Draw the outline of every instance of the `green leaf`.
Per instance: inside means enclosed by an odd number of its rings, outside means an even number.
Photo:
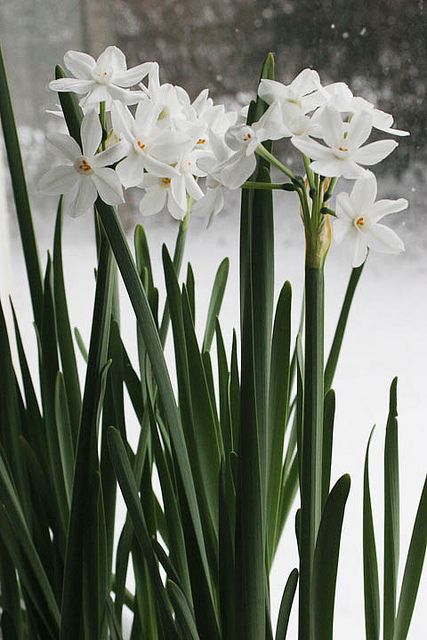
[[[193,324],[195,324],[196,313],[195,294],[195,280],[193,270],[190,263],[188,263],[187,268],[186,287],[191,314]]]
[[[279,610],[275,639],[276,640],[285,640],[286,638],[289,621],[290,616],[298,581],[298,569],[292,569],[285,586]]]
[[[374,430],[372,429],[368,442],[366,452],[364,470],[363,516],[363,549],[364,583],[365,620],[366,640],[379,640],[380,632],[380,609],[379,586],[377,557],[370,491],[369,476],[369,452],[372,436]]]
[[[72,429],[72,436],[73,444],[76,444],[81,407],[81,396],[79,380],[68,311],[63,272],[61,239],[62,231],[62,198],[58,207],[54,238],[53,261],[53,286],[56,324],[58,342],[64,379],[65,390],[68,404]]]
[[[129,514],[133,527],[136,538],[148,566],[155,590],[164,614],[169,624],[170,630],[173,631],[174,624],[170,602],[161,579],[146,523],[140,500],[138,496],[138,491],[126,451],[121,437],[118,431],[111,426],[108,432],[108,438],[112,460],[117,477]]]
[[[74,468],[74,449],[72,435],[72,430],[69,413],[63,374],[59,371],[57,374],[55,390],[55,417],[61,464],[68,505],[70,508],[71,502]]]
[[[176,583],[169,579],[166,584],[169,595],[174,608],[177,621],[182,630],[186,640],[199,640],[199,634],[198,634],[194,618],[194,614],[189,607],[188,602],[180,588]]]
[[[43,293],[42,278],[27,188],[17,132],[2,52],[0,47],[0,114],[13,191],[19,227],[31,297],[34,316],[37,326],[41,327],[41,321],[43,301]]]
[[[427,477],[426,479],[423,488],[412,533],[411,539],[406,561],[402,584],[400,595],[393,640],[406,640],[410,625],[414,608],[425,556],[427,543]]]
[[[271,191],[243,190],[241,202],[240,257],[241,341],[241,374],[240,425],[238,441],[238,471],[236,507],[236,594],[235,603],[242,636],[249,640],[263,639],[267,630],[265,605],[266,597],[265,563],[266,545],[265,518],[266,509],[267,443],[267,394],[270,359],[271,328],[272,324],[274,284],[274,243],[272,197]],[[260,99],[250,105],[247,121],[249,125],[258,119],[266,109],[265,103]],[[255,181],[270,182],[268,164],[260,159],[253,177]],[[261,78],[274,78],[274,58],[270,53],[264,62]]]
[[[282,466],[284,441],[289,409],[288,405],[290,372],[289,366],[290,354],[291,326],[291,303],[292,295],[290,283],[286,282],[281,290],[277,304],[272,338],[270,371],[268,431],[267,472],[267,538],[269,561],[271,563],[277,541],[280,507],[280,495],[282,480]]]
[[[101,244],[96,286],[93,318],[88,360],[76,457],[72,501],[67,540],[67,546],[63,588],[60,640],[72,640],[80,636],[83,601],[82,588],[85,568],[81,563],[91,508],[91,491],[93,475],[99,468],[97,448],[97,433],[100,410],[102,404],[109,364],[107,358],[112,298],[112,255],[107,243],[104,239]],[[92,602],[87,606],[98,607],[97,593],[91,593]]]
[[[323,483],[322,500],[322,506],[324,505],[330,490],[330,481],[332,462],[333,436],[335,409],[335,393],[332,388],[325,394],[324,403],[323,438],[322,455],[322,467],[323,471],[322,478]]]
[[[82,356],[84,361],[87,363],[88,359],[88,354],[86,346],[81,334],[78,328],[76,326],[74,329],[74,334],[77,345]]]
[[[334,603],[341,534],[344,511],[350,488],[350,479],[349,475],[343,475],[333,487],[324,507],[318,534],[313,564],[312,601],[314,640],[332,640],[333,636]]]
[[[207,315],[202,351],[210,351],[211,346],[215,330],[215,323],[220,311],[225,291],[229,270],[229,261],[226,257],[221,263],[217,271],[212,289]]]
[[[399,484],[398,451],[397,408],[397,377],[392,382],[390,390],[390,397],[389,412],[387,422],[384,455],[384,583],[383,634],[384,640],[393,639],[396,610],[397,586],[399,559]]]
[[[331,388],[333,381],[339,357],[347,323],[354,296],[365,262],[360,267],[354,268],[351,273],[337,325],[333,340],[326,365],[324,377],[325,393]]]

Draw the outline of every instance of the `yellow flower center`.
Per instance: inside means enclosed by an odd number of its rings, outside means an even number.
[[[197,144],[201,144],[201,145],[206,143],[206,139],[204,138],[200,138],[197,140]]]
[[[366,223],[366,221],[365,217],[361,216],[359,216],[359,217],[355,219],[354,224],[359,229],[364,227]]]
[[[244,141],[248,141],[252,139],[252,134],[248,132],[249,133],[244,134],[243,139]]]
[[[75,163],[74,164],[75,169],[81,174],[85,175],[89,175],[93,173],[93,171],[92,167],[86,158],[82,157],[78,159],[77,159]]]
[[[137,139],[136,142],[137,147],[142,151],[145,149],[146,145],[139,139]]]
[[[346,152],[348,151],[348,147],[344,146],[340,146],[339,149],[339,151]]]
[[[163,178],[162,177],[161,181],[163,185],[163,186],[168,187],[171,183],[171,178],[167,177]]]

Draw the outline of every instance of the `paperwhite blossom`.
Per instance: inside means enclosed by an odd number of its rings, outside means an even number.
[[[82,95],[80,105],[84,108],[98,108],[99,102],[105,102],[106,108],[110,110],[112,100],[119,100],[126,104],[134,104],[140,100],[143,95],[140,91],[132,91],[128,88],[136,85],[155,68],[155,63],[149,62],[144,63],[127,70],[126,58],[122,51],[114,46],[108,46],[96,61],[92,56],[85,53],[74,51],[68,51],[64,57],[64,64],[74,77],[54,80],[49,85],[50,89],[60,92],[72,92]]]
[[[225,136],[225,141],[232,153],[216,166],[212,174],[220,183],[231,189],[239,188],[252,174],[256,167],[255,151],[260,144],[267,140],[276,140],[282,137],[283,129],[279,104],[275,103],[272,108],[267,110],[259,120],[250,126],[245,124],[237,124],[229,128]]]
[[[102,200],[108,204],[115,205],[123,202],[123,193],[119,178],[114,170],[106,167],[113,164],[123,157],[124,150],[122,144],[115,144],[104,151],[97,153],[102,137],[102,130],[97,113],[93,109],[84,116],[81,126],[82,150],[73,138],[64,134],[55,134],[47,138],[54,152],[61,159],[62,164],[51,169],[43,175],[39,183],[39,190],[51,195],[63,195],[63,208],[65,212],[74,217],[81,215],[92,208],[99,194]]]
[[[332,106],[342,113],[354,115],[363,111],[367,111],[372,113],[372,123],[373,127],[386,133],[399,136],[408,136],[409,132],[393,128],[393,116],[390,114],[376,108],[372,103],[361,97],[356,97],[345,83],[341,82],[337,82],[320,88],[315,92],[306,98],[306,106],[312,109],[328,105]],[[314,116],[312,120],[316,121],[323,109],[319,109]]]
[[[275,104],[279,105],[281,110],[283,127],[282,132],[283,137],[299,136],[306,135],[315,135],[317,131],[318,127],[307,114],[312,109],[310,105],[307,101],[312,93],[320,87],[320,80],[317,72],[310,69],[304,69],[288,86],[276,81],[267,79],[262,79],[258,88],[258,95],[273,108]]]
[[[382,200],[376,201],[377,189],[377,182],[373,173],[369,172],[368,178],[356,180],[350,194],[340,192],[336,199],[336,219],[333,226],[334,239],[338,242],[344,242],[347,246],[353,268],[360,266],[366,258],[368,249],[384,253],[399,253],[404,251],[404,244],[393,230],[379,223],[384,216],[407,209],[408,201],[402,198],[395,200]]]
[[[392,140],[382,140],[363,145],[371,134],[373,114],[366,111],[362,111],[354,116],[349,123],[344,122],[339,111],[332,106],[326,106],[323,110],[320,122],[322,129],[322,137],[327,146],[309,138],[293,137],[291,140],[295,147],[314,161],[311,166],[314,172],[329,177],[337,177],[342,176],[349,179],[365,178],[368,172],[359,165],[371,166],[379,163],[395,149],[398,143]]]
[[[183,145],[188,144],[189,138],[185,133],[159,128],[158,124],[161,106],[151,102],[140,102],[137,107],[135,117],[131,113],[127,107],[118,102],[114,102],[112,110],[112,118],[113,128],[116,134],[121,136],[128,143],[126,156],[118,165],[116,169],[122,183],[126,188],[141,185],[144,169],[153,175],[162,178],[167,177],[172,178],[180,173],[170,164],[177,162],[182,153]]]
[[[183,219],[185,215],[187,207],[187,199],[184,180],[167,177],[159,177],[147,174],[144,174],[143,180],[141,185],[145,188],[146,192],[140,203],[140,212],[145,216],[150,216],[160,212],[166,205],[169,212],[173,217],[179,220]]]

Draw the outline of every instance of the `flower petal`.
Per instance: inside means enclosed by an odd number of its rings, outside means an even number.
[[[331,149],[313,140],[308,138],[298,137],[292,137],[291,140],[292,143],[297,149],[310,158],[314,160],[325,160],[327,161],[333,159],[335,157]]]
[[[85,94],[91,90],[95,86],[95,82],[92,80],[83,80],[71,78],[62,78],[60,79],[54,80],[49,83],[49,88],[54,91],[61,92],[73,92],[79,94]]]
[[[96,154],[92,160],[92,165],[95,167],[102,167],[109,166],[121,160],[125,156],[127,148],[127,144],[119,142],[109,147],[105,150],[100,153]]]
[[[350,221],[341,219],[336,219],[333,224],[333,234],[335,241],[339,244],[347,235],[352,233],[353,227],[352,223]]]
[[[192,175],[188,173],[184,175],[185,184],[187,193],[195,200],[199,200],[203,198],[204,194],[202,190]]]
[[[53,168],[43,175],[39,181],[38,185],[38,189],[43,192],[50,195],[60,195],[71,191],[78,181],[79,177],[73,166],[59,166]]]
[[[52,151],[62,159],[67,161],[74,162],[82,153],[79,145],[71,136],[64,134],[56,133],[58,134],[52,134],[47,137],[48,144],[52,147]]]
[[[97,58],[96,64],[99,69],[104,69],[107,71],[113,70],[115,72],[121,72],[126,71],[127,66],[126,63],[126,58],[124,54],[118,47],[114,46],[108,46],[101,55]]]
[[[361,164],[370,166],[380,162],[393,152],[392,151],[399,145],[395,140],[381,140],[365,145],[356,151],[353,157],[355,161]]]
[[[222,167],[218,179],[223,185],[231,189],[235,189],[241,186],[253,173],[256,167],[256,161],[255,154],[247,156],[239,152],[236,152],[227,163],[222,163]]]
[[[142,157],[135,152],[131,151],[132,152],[117,165],[116,170],[120,180],[124,187],[127,188],[140,185],[143,178],[144,162]]]
[[[363,111],[353,116],[353,117],[348,128],[348,146],[350,150],[357,150],[368,138],[372,129],[372,122],[373,116],[372,112]]]
[[[112,124],[114,132],[119,136],[124,136],[128,142],[132,144],[135,141],[134,128],[135,121],[131,113],[128,108],[118,101],[113,101],[111,111]]]
[[[154,189],[146,192],[146,193],[142,199],[139,206],[141,214],[145,216],[150,216],[156,214],[162,210],[166,202],[167,192],[168,191],[165,187],[164,189]]]
[[[404,244],[397,234],[390,228],[380,224],[373,224],[367,229],[365,234],[369,248],[375,251],[392,254],[396,253],[400,253],[404,251]]]
[[[368,209],[372,206],[375,201],[377,193],[377,181],[375,175],[370,171],[368,177],[356,180],[355,182],[350,196],[355,212],[360,215],[366,214]]]
[[[171,191],[168,189],[167,202],[167,207],[169,212],[174,218],[178,220],[182,220],[185,216],[186,210],[186,206],[182,207],[178,204]]]
[[[184,176],[180,176],[172,179],[170,186],[171,193],[175,201],[179,208],[185,211],[187,207],[187,203],[186,186]]]
[[[113,82],[123,88],[128,88],[137,84],[143,80],[153,69],[153,62],[146,62],[127,70],[113,75]]]
[[[93,181],[88,175],[79,177],[77,190],[74,198],[70,201],[67,200],[68,213],[73,217],[81,215],[93,206],[97,197],[97,190]]]
[[[351,260],[353,268],[361,266],[365,260],[367,256],[368,249],[366,240],[365,238],[365,234],[356,231],[355,235],[351,234],[351,238],[349,238],[349,242],[351,249]]]
[[[323,109],[318,121],[321,124],[322,136],[326,143],[331,147],[335,148],[339,147],[342,143],[344,132],[344,124],[338,110],[331,106],[327,106]]]
[[[92,176],[93,181],[102,200],[109,205],[116,205],[124,202],[122,186],[121,185],[120,180],[117,174],[113,169],[101,167],[102,168],[97,168]]]
[[[369,210],[369,219],[373,222],[377,222],[387,215],[399,212],[405,210],[408,206],[408,202],[405,198],[401,198],[396,200],[386,200],[388,199],[380,200],[374,204]]]
[[[353,223],[353,221],[357,216],[357,212],[354,210],[353,203],[348,193],[342,192],[337,195],[336,200],[336,213],[337,217],[350,222]]]
[[[172,178],[179,175],[179,172],[173,167],[152,157],[147,154],[140,156],[143,160],[143,164],[147,171],[155,176],[160,177],[168,177]]]
[[[96,62],[92,56],[82,52],[70,50],[64,55],[64,63],[67,68],[76,78],[86,80],[93,80],[91,71],[96,67]]]
[[[88,157],[94,156],[102,140],[102,129],[98,114],[95,110],[90,110],[84,117],[81,124],[81,137],[83,150],[83,154]]]

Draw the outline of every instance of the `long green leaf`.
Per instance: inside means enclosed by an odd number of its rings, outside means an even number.
[[[363,514],[363,549],[364,583],[365,621],[366,640],[379,640],[380,632],[380,606],[379,589],[378,566],[372,511],[369,478],[369,452],[373,431],[372,429],[368,442],[366,451],[364,471]]]
[[[280,513],[280,493],[282,477],[282,466],[284,441],[289,409],[288,403],[290,374],[289,366],[291,333],[291,303],[292,295],[290,283],[286,281],[280,293],[276,309],[272,339],[269,396],[269,421],[267,461],[267,540],[269,559],[271,563],[276,545]]]
[[[289,621],[290,616],[298,581],[298,569],[292,569],[285,586],[279,610],[277,626],[276,631],[275,640],[285,640],[286,638]]]
[[[332,640],[333,635],[334,606],[338,561],[342,526],[345,507],[350,488],[350,479],[349,475],[344,475],[337,481],[327,499],[322,516],[316,546],[313,565],[312,599],[313,625],[314,640]]]
[[[211,346],[215,330],[215,323],[216,319],[219,314],[225,291],[229,269],[229,261],[226,257],[221,263],[217,271],[212,289],[207,315],[202,351],[209,351]]]
[[[399,558],[399,485],[397,411],[397,377],[392,382],[390,389],[390,397],[389,412],[387,421],[384,454],[384,592],[383,615],[383,640],[389,640],[393,637],[396,611],[397,585]]]
[[[72,427],[73,442],[75,446],[81,409],[81,394],[73,341],[68,312],[63,270],[61,238],[62,232],[62,210],[60,201],[57,213],[54,238],[53,261],[53,286],[55,309],[55,314],[58,342],[64,379],[64,383]]]
[[[3,131],[15,202],[29,285],[34,316],[36,324],[40,326],[42,313],[43,299],[43,293],[42,278],[27,188],[17,132],[4,61],[2,52],[0,47],[0,115]]]
[[[427,477],[426,479],[423,488],[412,533],[411,540],[407,556],[400,595],[393,640],[406,640],[407,637],[414,608],[426,552],[427,540]]]
[[[236,615],[239,620],[241,635],[248,640],[258,640],[264,637],[267,630],[265,604],[266,600],[265,553],[266,534],[265,530],[267,442],[267,395],[269,368],[269,358],[273,309],[274,267],[274,249],[272,195],[271,190],[259,191],[243,190],[241,205],[240,252],[241,346],[241,383],[240,426],[238,448],[237,515],[236,532]],[[249,124],[259,119],[267,106],[259,99],[249,107],[248,120]],[[261,160],[254,174],[255,181],[269,182],[268,164]],[[274,58],[270,53],[264,62],[261,78],[274,78]]]
[[[66,560],[64,578],[61,623],[61,640],[71,640],[79,636],[81,631],[83,599],[82,589],[84,573],[84,568],[81,561],[85,542],[86,529],[84,525],[87,521],[91,508],[91,489],[93,474],[98,469],[97,438],[97,429],[102,398],[105,388],[105,380],[108,369],[106,360],[107,356],[110,323],[112,295],[111,279],[112,271],[112,254],[105,240],[101,246],[97,277],[91,337],[77,448],[70,520],[68,530]],[[98,607],[97,594],[91,594],[93,601],[91,607]]]

